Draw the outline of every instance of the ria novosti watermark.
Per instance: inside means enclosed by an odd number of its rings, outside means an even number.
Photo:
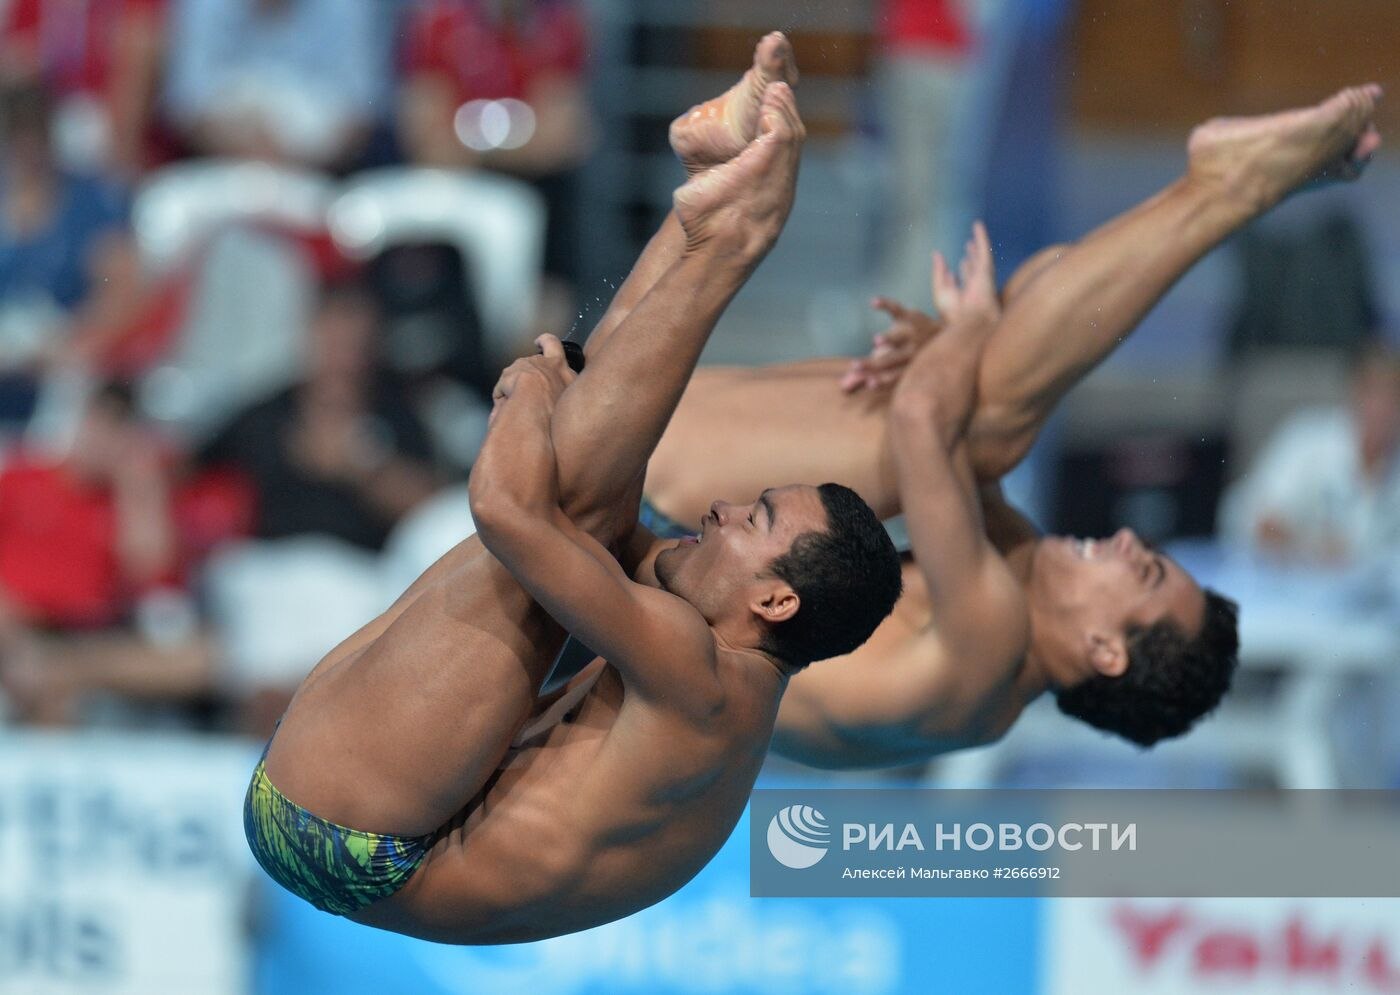
[[[1049,791],[860,790],[856,789],[756,789],[752,804],[751,893],[756,896],[1081,896],[1400,897],[1400,862],[1387,859],[1400,825],[1400,795],[1389,792]]]

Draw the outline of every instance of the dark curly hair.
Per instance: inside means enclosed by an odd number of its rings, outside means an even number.
[[[1161,740],[1181,735],[1216,707],[1230,686],[1238,661],[1238,604],[1212,590],[1205,589],[1205,616],[1201,630],[1195,637],[1187,637],[1177,626],[1165,621],[1129,634],[1127,670],[1118,677],[1098,675],[1056,693],[1059,710],[1102,730],[1115,733],[1145,748]]]
[[[769,626],[761,649],[798,669],[814,661],[850,653],[866,641],[893,608],[902,591],[900,560],[894,546],[875,513],[855,492],[841,485],[828,483],[817,488],[829,521],[826,532],[809,531],[796,537],[789,550],[770,565],[770,572],[792,586],[801,600],[799,610],[791,619]]]

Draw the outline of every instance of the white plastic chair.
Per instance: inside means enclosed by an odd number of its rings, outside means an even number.
[[[190,261],[214,235],[231,227],[261,224],[299,233],[312,234],[325,231],[327,212],[337,193],[333,178],[311,171],[256,162],[210,159],[179,163],[160,170],[143,185],[133,205],[133,226],[144,262],[155,272],[166,272]]]
[[[316,274],[303,249],[288,235],[322,235],[337,186],[330,177],[304,170],[248,162],[209,160],[176,164],[157,173],[140,191],[133,208],[134,232],[148,273],[169,278],[186,268],[195,288],[171,352],[140,384],[140,399],[146,413],[178,432],[196,438],[208,433],[239,409],[293,380],[302,368],[306,320],[314,299]]]
[[[546,209],[540,194],[520,181],[485,172],[461,173],[430,169],[392,168],[359,174],[347,182],[342,193],[329,208],[329,230],[343,252],[352,257],[369,258],[394,245],[428,241],[444,242],[457,248],[467,266],[490,348],[507,355],[528,331],[537,300],[543,255]]]

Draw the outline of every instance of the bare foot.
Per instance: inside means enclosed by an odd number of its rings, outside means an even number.
[[[800,154],[805,132],[791,88],[784,82],[770,83],[763,94],[758,118],[757,135],[736,157],[692,176],[673,196],[675,212],[685,232],[688,252],[715,243],[725,251],[735,251],[756,262],[776,242],[793,203]]]
[[[753,65],[736,84],[725,93],[691,109],[674,120],[670,128],[670,145],[691,175],[734,158],[756,137],[763,95],[769,84],[780,81],[795,87],[798,75],[790,41],[780,32],[772,32],[760,40],[755,49]]]
[[[1344,180],[1356,178],[1382,141],[1372,121],[1375,107],[1382,94],[1381,86],[1373,84],[1345,89],[1314,107],[1257,117],[1213,119],[1194,130],[1188,143],[1189,175],[1195,179],[1224,184],[1234,195],[1246,197],[1256,209],[1265,209],[1312,180]]]

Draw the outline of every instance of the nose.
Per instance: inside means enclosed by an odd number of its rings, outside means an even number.
[[[1138,540],[1136,535],[1131,529],[1124,527],[1114,534],[1112,541],[1112,546],[1116,552],[1125,555],[1131,554],[1138,545]]]
[[[716,501],[711,505],[710,514],[713,520],[720,525],[724,525],[727,521],[729,514],[729,506],[727,502],[721,501]]]

